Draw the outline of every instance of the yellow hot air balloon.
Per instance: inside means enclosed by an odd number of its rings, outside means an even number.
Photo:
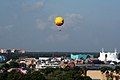
[[[55,24],[58,26],[62,26],[64,23],[64,19],[61,17],[56,17],[55,20]]]
[[[61,27],[64,23],[64,19],[61,17],[56,17],[55,19],[55,23],[58,27],[58,30],[61,31]]]

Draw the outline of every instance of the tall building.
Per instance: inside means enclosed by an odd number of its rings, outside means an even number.
[[[118,58],[118,54],[119,54],[115,48],[115,51],[113,52],[104,52],[103,48],[101,52],[100,51],[100,56],[97,58],[101,61],[111,61],[120,62],[120,60]]]

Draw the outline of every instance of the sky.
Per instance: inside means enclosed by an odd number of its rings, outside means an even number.
[[[120,35],[119,37],[120,31],[120,0],[0,0],[0,48],[9,49],[23,49],[27,51],[32,51],[53,52],[99,52],[103,48],[108,51],[114,51],[115,47],[119,52],[120,50]],[[64,19],[64,24],[60,27],[62,27],[62,31],[58,32],[58,28],[59,27],[54,24],[54,19],[58,16],[62,16]]]

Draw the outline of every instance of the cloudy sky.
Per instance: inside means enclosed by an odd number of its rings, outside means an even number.
[[[90,51],[92,52],[97,51],[97,52],[101,50],[101,48],[104,48],[105,50],[112,51],[116,48],[120,51],[120,0],[0,0],[0,48],[11,49],[15,48],[16,49],[23,49],[33,51],[59,51],[57,52],[66,51]],[[62,16],[64,19],[64,24],[62,27],[62,31],[60,32],[59,33],[58,28],[54,23],[54,18],[58,16]]]

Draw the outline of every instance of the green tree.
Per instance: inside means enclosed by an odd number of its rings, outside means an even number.
[[[84,80],[93,80],[88,76],[84,76],[83,79]]]
[[[8,74],[6,78],[6,80],[25,80],[25,75],[21,74],[20,73],[15,71],[10,71],[12,72],[8,72]]]
[[[0,80],[6,80],[6,76],[8,76],[4,73],[0,73]]]
[[[6,72],[2,73],[0,73],[0,80],[7,80],[7,77],[8,73]]]
[[[19,68],[19,64],[17,62],[11,61],[13,62],[10,62],[9,66],[10,64],[10,68]]]
[[[114,70],[110,67],[104,67],[100,68],[101,72],[104,73],[107,71],[111,71]]]
[[[32,73],[30,73],[26,75],[25,79],[28,80],[46,80],[43,74],[42,75],[40,71],[35,71]]]
[[[40,70],[46,75],[50,73],[55,71],[56,69],[57,71],[57,68],[53,68],[47,67],[47,68]]]
[[[7,70],[11,67],[10,66],[9,64],[5,64],[1,66],[3,69]]]
[[[105,73],[106,78],[107,80],[110,79],[108,78],[113,79],[113,72],[112,74],[113,70],[111,67],[103,67],[100,69],[103,75]],[[110,71],[110,72],[109,73],[109,71]]]
[[[84,67],[80,69],[80,73],[81,71],[83,75],[86,76],[87,74],[87,70],[89,70],[85,67]]]
[[[85,77],[81,76],[84,72],[82,69],[76,68],[72,69],[70,68],[66,68],[64,69],[58,69],[53,72],[49,73],[47,77],[48,80],[84,80],[84,78]],[[89,80],[88,78],[87,80]],[[91,80],[91,79],[90,78],[90,80]]]
[[[116,74],[115,77],[116,80],[119,80],[120,68],[120,66],[116,66],[114,70]]]

